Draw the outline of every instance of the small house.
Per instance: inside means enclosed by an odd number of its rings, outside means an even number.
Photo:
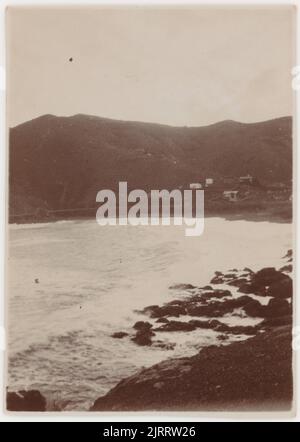
[[[205,183],[205,187],[207,187],[214,184],[214,179],[212,178],[206,178]]]
[[[238,191],[236,190],[231,191],[233,190],[229,191],[224,191],[223,193],[223,197],[227,200],[233,202],[239,201],[238,200]]]
[[[190,189],[194,190],[201,189],[202,189],[202,184],[200,183],[191,183],[190,185]]]
[[[252,176],[248,174],[247,176],[243,176],[239,177],[239,182],[242,184],[253,184],[253,178]]]

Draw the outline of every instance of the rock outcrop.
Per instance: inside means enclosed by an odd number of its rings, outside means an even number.
[[[268,320],[280,323],[280,317],[287,317],[292,315],[292,298],[293,286],[291,277],[285,273],[277,270],[273,267],[267,267],[255,272],[248,268],[242,270],[232,269],[227,273],[216,271],[210,285],[201,288],[187,283],[174,285],[169,288],[185,295],[180,299],[175,299],[161,306],[157,305],[151,305],[138,312],[155,320],[153,325],[147,321],[138,321],[133,327],[135,333],[130,339],[138,345],[145,346],[158,346],[163,347],[163,343],[155,339],[156,333],[167,332],[190,332],[199,328],[213,330],[219,332],[220,341],[229,339],[229,335],[235,335],[254,336],[260,328],[265,329]],[[249,326],[238,325],[230,326],[220,320],[228,314],[234,314],[241,317],[246,316],[253,318],[261,319],[261,325]],[[261,302],[257,299],[268,296],[268,301]],[[113,337],[124,337],[123,333],[115,333]],[[232,290],[239,291],[241,295],[232,295]],[[194,318],[189,320],[179,320],[188,316]],[[229,288],[219,288],[219,283]],[[282,324],[289,324],[286,318]]]
[[[133,327],[136,331],[137,330],[135,335],[132,339],[132,342],[133,341],[139,345],[144,346],[148,346],[152,345],[152,336],[154,336],[154,332],[152,330],[152,326],[153,325],[148,322],[140,321],[137,321]]]
[[[290,409],[293,395],[292,366],[291,327],[284,326],[267,331],[245,341],[233,343],[227,346],[213,346],[202,349],[198,355],[188,358],[170,359],[141,371],[133,376],[123,380],[106,395],[97,399],[91,408],[92,411],[176,410],[221,410],[247,410],[258,409],[263,410]]]
[[[195,356],[178,359],[170,359],[143,370],[120,383],[104,396],[97,399],[90,410],[95,411],[174,410],[249,410],[258,408],[262,410],[290,409],[293,395],[291,329],[292,325],[293,287],[292,280],[286,271],[268,267],[256,272],[246,267],[240,272],[235,268],[226,273],[216,272],[210,286],[198,287],[187,284],[173,286],[173,290],[181,290],[186,292],[184,297],[172,300],[162,306],[150,305],[140,312],[155,321],[154,325],[147,321],[138,321],[133,327],[136,333],[132,340],[140,345],[151,345],[168,349],[176,345],[153,340],[156,333],[189,332],[199,329],[209,329],[218,332],[219,345],[205,347]],[[262,319],[255,325],[229,325],[220,318],[230,314]],[[234,335],[243,335],[245,340],[238,342],[226,342]],[[217,288],[220,283],[242,294],[233,296],[230,290]],[[291,259],[292,254],[289,250],[286,258]],[[270,297],[269,301],[260,297]],[[186,316],[194,317],[189,320]],[[184,316],[186,320],[179,320]]]
[[[44,396],[37,390],[22,390],[18,392],[7,392],[6,407],[8,411],[38,412],[42,412],[46,411],[46,400]]]

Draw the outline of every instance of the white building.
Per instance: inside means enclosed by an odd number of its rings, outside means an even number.
[[[200,183],[191,183],[190,185],[190,189],[194,190],[197,189],[202,189],[202,184]]]
[[[252,176],[248,174],[247,176],[239,177],[239,181],[240,183],[251,184],[253,183],[253,178]]]
[[[214,182],[213,178],[206,178],[205,182],[205,186],[208,187],[208,186],[213,184]]]
[[[224,191],[223,193],[223,197],[229,201],[234,202],[238,201],[238,191],[234,190],[236,191]]]

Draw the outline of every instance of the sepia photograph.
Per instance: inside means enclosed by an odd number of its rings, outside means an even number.
[[[293,202],[294,198],[295,94],[292,71],[296,63],[296,7],[291,5],[227,5],[220,6],[149,5],[121,6],[9,6],[6,11],[7,93],[7,173],[6,328],[5,399],[7,412],[74,412],[87,413],[117,412],[236,413],[275,413],[292,416],[295,403],[295,365],[293,361],[293,255],[294,245]],[[112,429],[106,436],[117,436]]]

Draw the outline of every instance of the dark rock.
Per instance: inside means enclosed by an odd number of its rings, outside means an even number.
[[[192,297],[186,305],[186,307],[188,307],[194,303],[203,305],[207,305],[207,304],[211,299],[213,296],[213,292],[208,292],[210,293],[203,293],[200,295],[199,295]]]
[[[221,276],[217,276],[213,277],[210,281],[211,284],[220,284],[224,283],[224,278]]]
[[[247,283],[242,284],[239,288],[238,292],[248,294],[253,293],[252,290],[251,283],[249,282],[245,282]]]
[[[236,274],[232,273],[229,273],[224,275],[225,277],[226,278],[231,279],[236,277]]]
[[[153,318],[159,318],[165,316],[173,316],[177,317],[186,313],[186,310],[184,306],[166,304],[166,305],[160,307],[158,306],[150,306],[145,308],[141,313],[145,313],[149,314]]]
[[[251,282],[248,282],[243,284],[239,287],[238,292],[248,294],[255,294],[259,296],[266,296],[266,287],[259,284]]]
[[[149,329],[147,330],[138,330],[136,334],[131,340],[137,344],[137,345],[144,346],[151,346],[152,344],[152,336],[154,336],[156,334]]]
[[[213,294],[213,292],[200,292],[196,294],[191,296],[183,302],[186,309],[189,305],[191,305],[195,303],[205,303],[212,298]]]
[[[174,321],[169,321],[168,323],[161,326],[155,329],[153,330],[155,331],[160,332],[164,332],[183,331],[192,331],[196,329],[195,325],[191,324],[190,322]]]
[[[261,304],[260,302],[256,300],[252,300],[252,301],[246,304],[243,308],[246,314],[251,317],[265,317],[266,307],[262,305]]]
[[[251,279],[253,284],[259,286],[268,286],[276,282],[282,281],[283,280],[287,278],[287,275],[283,274],[282,272],[278,271],[273,267],[268,267],[270,268],[264,268],[261,270],[252,275]]]
[[[209,293],[210,297],[219,298],[227,297],[231,297],[232,295],[230,291],[228,290],[217,289],[212,292],[214,293]]]
[[[146,331],[151,329],[152,328],[152,324],[148,322],[143,321],[139,321],[134,324],[133,328],[137,330],[142,330]]]
[[[230,301],[230,305],[231,304],[233,308],[239,308],[243,307],[253,301],[253,300],[251,297],[244,295]]]
[[[289,315],[272,318],[268,318],[263,321],[259,325],[260,328],[279,327],[280,326],[292,325],[293,321],[292,315],[289,314]]]
[[[219,320],[213,319],[214,320],[210,320],[209,323],[211,329],[215,329],[216,328],[222,324]]]
[[[204,348],[195,356],[177,359],[169,359],[139,372],[123,380],[104,396],[97,399],[91,409],[93,411],[119,411],[166,410],[178,411],[187,410],[191,411],[233,410],[253,411],[253,405],[257,404],[259,409],[270,410],[291,410],[293,391],[292,358],[292,340],[291,327],[287,326],[261,333],[247,340],[226,345],[212,346]]]
[[[237,335],[255,335],[257,331],[257,327],[249,326],[228,326],[227,324],[221,323],[215,327],[214,328],[215,331],[218,331],[223,333],[225,332]]]
[[[233,334],[255,335],[257,329],[256,327],[248,326],[230,326],[220,321],[214,319],[206,322],[207,325],[208,326],[204,328],[209,328],[219,332],[225,332]],[[193,321],[194,324],[197,328],[197,321]],[[192,322],[191,320],[190,323]],[[203,321],[198,321],[201,322]]]
[[[128,336],[128,333],[124,332],[116,332],[112,334],[111,337],[119,339],[123,339],[121,338]]]
[[[246,296],[242,296],[236,299],[227,299],[223,301],[214,301],[207,305],[191,305],[193,304],[187,306],[187,311],[190,316],[199,316],[216,317],[220,317],[224,315],[233,311],[234,309],[242,307],[253,301],[250,297]]]
[[[219,284],[224,283],[225,279],[223,278],[225,278],[223,273],[219,271],[217,271],[216,270],[215,275],[211,280],[210,283],[213,284]]]
[[[153,347],[156,347],[161,348],[167,350],[173,350],[175,348],[176,344],[174,343],[166,343],[162,341],[157,341],[153,343]]]
[[[272,298],[267,305],[261,305],[258,300],[253,300],[245,306],[244,305],[244,310],[248,316],[255,317],[269,318],[283,316],[291,314],[292,310],[291,304],[290,304],[284,299],[276,298]]]
[[[228,282],[228,286],[229,285],[237,287],[240,287],[246,284],[247,284],[248,280],[245,278],[237,278],[235,279],[234,279]]]
[[[29,390],[27,391],[23,390],[18,392],[7,392],[7,410],[10,411],[38,412],[42,412],[46,411],[46,400],[44,396],[37,390]]]
[[[231,297],[232,295],[230,291],[229,290],[225,290],[217,289],[211,292],[207,292],[201,293],[201,294],[191,298],[190,300],[193,301],[209,301],[213,298],[218,298]]]
[[[169,302],[165,305],[171,306],[175,305],[176,306],[181,306],[186,304],[186,301],[184,300],[174,300]]]
[[[284,299],[276,298],[272,298],[269,302],[265,309],[265,317],[272,318],[276,317],[280,317],[288,315],[291,315],[292,311],[292,306]]]
[[[195,328],[200,328],[207,329],[212,328],[211,323],[213,322],[210,320],[206,321],[196,320],[194,319],[189,321],[189,324]]]
[[[218,338],[219,340],[224,341],[229,339],[229,335],[223,334],[224,335],[219,335]]]
[[[213,290],[213,288],[209,285],[207,285],[201,288],[203,290]]]
[[[190,284],[186,284],[182,283],[183,284],[176,284],[169,287],[169,289],[184,290],[188,290],[196,288],[194,285]]]
[[[284,272],[291,273],[293,271],[293,267],[292,264],[287,264],[289,265],[286,265],[280,268],[279,271]]]
[[[242,270],[245,272],[252,274],[254,273],[253,270],[247,267],[246,267]]]
[[[291,249],[289,249],[286,254],[283,258],[292,258],[293,256],[293,250]]]
[[[229,269],[229,272],[236,272],[234,273],[238,272],[238,269],[234,268],[233,269]]]
[[[198,305],[192,306],[188,306],[187,311],[190,316],[199,316],[218,317],[223,316],[224,312],[225,311],[221,311],[220,307],[221,303],[211,303],[211,305],[202,305],[196,306]]]
[[[169,321],[167,318],[163,317],[158,319],[154,322],[159,323],[168,323]]]
[[[267,295],[272,297],[281,298],[288,298],[292,297],[293,291],[293,284],[292,279],[287,275],[283,275],[285,276],[285,278],[281,280],[270,285],[267,290]]]
[[[133,328],[137,330],[136,334],[132,339],[132,341],[141,346],[150,346],[152,343],[152,337],[156,334],[151,330],[153,325],[148,322],[143,321],[139,321],[134,324]]]

